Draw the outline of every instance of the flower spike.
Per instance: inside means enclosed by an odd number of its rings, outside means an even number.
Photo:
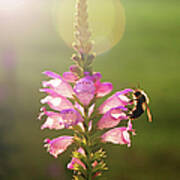
[[[144,92],[138,89],[133,89],[129,88],[116,92],[112,95],[113,86],[111,82],[102,82],[102,76],[100,72],[94,72],[92,68],[92,63],[96,56],[94,52],[92,52],[93,46],[91,39],[91,34],[89,30],[87,7],[87,0],[76,0],[76,10],[74,27],[75,31],[74,33],[75,39],[73,46],[75,52],[72,56],[73,63],[75,64],[70,66],[69,71],[60,74],[50,71],[46,71],[43,73],[51,79],[49,80],[43,81],[40,91],[46,94],[46,97],[40,100],[40,101],[43,106],[38,117],[39,120],[44,121],[41,126],[41,130],[47,129],[54,130],[64,130],[71,135],[60,136],[51,140],[47,138],[44,142],[48,152],[55,158],[56,158],[68,149],[68,147],[74,144],[73,148],[75,149],[72,153],[72,160],[68,163],[67,168],[72,170],[74,180],[94,180],[101,175],[108,169],[105,161],[106,153],[101,147],[102,143],[110,143],[122,145],[131,146],[131,137],[136,135],[132,124],[133,120],[137,118],[146,110],[151,121],[151,115],[148,105],[148,98]],[[106,99],[102,99],[106,96],[108,96]]]

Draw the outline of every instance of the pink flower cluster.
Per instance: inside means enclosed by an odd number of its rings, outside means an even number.
[[[39,91],[47,93],[47,96],[41,100],[41,104],[48,104],[51,110],[47,110],[44,106],[41,108],[41,112],[38,119],[42,119],[45,114],[46,118],[45,123],[41,126],[41,130],[46,128],[58,130],[61,129],[72,129],[76,125],[82,127],[84,122],[85,116],[84,108],[88,109],[88,115],[90,119],[93,112],[95,105],[95,100],[103,97],[107,95],[111,92],[113,88],[111,83],[107,82],[101,82],[101,73],[95,73],[92,75],[86,72],[84,77],[80,78],[72,72],[65,72],[62,77],[54,72],[47,71],[43,73],[52,79],[48,81],[42,81],[43,88]],[[125,89],[125,90],[117,92],[106,100],[100,106],[97,110],[101,117],[96,126],[96,128],[100,130],[108,128],[114,128],[109,130],[101,136],[101,142],[110,142],[116,144],[127,144],[129,147],[131,143],[129,132],[134,132],[131,134],[135,134],[130,120],[129,119],[127,127],[117,127],[122,120],[128,120],[129,118],[127,114],[128,108],[127,110],[126,106],[131,104],[131,99],[129,99],[127,95],[133,91],[133,89]],[[49,153],[56,158],[70,146],[74,141],[73,136],[61,136],[52,140],[48,139],[45,140],[45,147],[47,147]],[[68,166],[71,169],[73,169],[73,164],[76,163],[80,165],[84,168],[86,167],[79,160],[74,158]],[[77,152],[84,153],[82,149],[79,149]],[[91,123],[93,124],[93,118]],[[89,130],[92,128],[90,126]]]

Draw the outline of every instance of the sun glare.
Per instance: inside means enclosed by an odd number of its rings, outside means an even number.
[[[0,11],[9,11],[17,9],[19,7],[24,4],[24,0],[0,0]]]
[[[125,27],[125,16],[123,7],[119,0],[88,0],[88,5],[89,21],[90,27],[92,30],[92,40],[94,40],[95,41],[94,50],[97,54],[100,54],[105,52],[109,50],[117,44],[120,40],[122,38]],[[75,5],[76,0],[64,0],[58,1],[56,0],[54,11],[55,17],[55,24],[58,32],[61,37],[70,48],[72,43],[74,41],[73,32],[74,11]]]

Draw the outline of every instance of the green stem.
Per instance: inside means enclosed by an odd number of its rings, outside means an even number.
[[[91,136],[88,129],[89,120],[88,117],[88,108],[84,108],[85,116],[85,122],[84,120],[85,124],[85,131],[86,145],[86,149],[87,165],[87,180],[92,180],[92,169],[91,154]]]
[[[88,180],[92,180],[92,168],[91,155],[91,148],[89,147],[87,147],[87,151],[88,149],[87,154],[87,158],[88,164],[87,162],[88,165],[87,170],[87,174],[88,178],[87,176]],[[90,141],[90,137],[89,138],[88,136],[89,140]],[[88,142],[89,145],[90,143],[91,142]]]

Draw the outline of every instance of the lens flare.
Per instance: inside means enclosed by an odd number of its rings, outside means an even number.
[[[97,54],[100,54],[105,52],[109,50],[113,47],[119,42],[122,37],[125,27],[125,16],[123,7],[120,2],[119,0],[88,0],[88,5],[89,21],[90,29],[92,33],[92,40],[94,40],[95,41],[94,50]],[[53,13],[55,21],[55,25],[59,34],[66,44],[70,47],[71,47],[73,40],[74,42],[73,31],[73,26],[75,7],[75,0],[63,0],[59,1],[56,1],[54,6]]]
[[[0,0],[0,11],[3,11],[7,10],[5,11],[13,10],[22,5],[23,3],[24,5],[24,0]]]

